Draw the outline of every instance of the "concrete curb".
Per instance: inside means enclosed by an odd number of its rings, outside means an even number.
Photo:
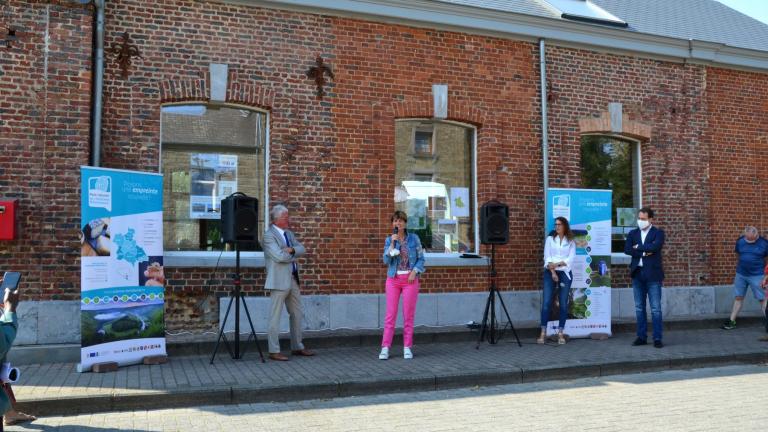
[[[466,372],[433,375],[429,374],[400,377],[366,378],[340,381],[336,380],[296,383],[276,386],[242,385],[190,390],[113,392],[108,394],[81,397],[53,398],[19,401],[18,406],[21,411],[51,415],[68,415],[116,411],[162,409],[197,406],[291,401],[370,395],[375,394],[442,390],[478,386],[486,386],[584,378],[679,369],[687,369],[742,364],[757,364],[768,363],[768,351],[750,353],[696,356],[644,361],[626,361],[563,366],[519,368],[515,367],[505,367]]]

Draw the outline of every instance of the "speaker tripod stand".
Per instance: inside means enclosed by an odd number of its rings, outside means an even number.
[[[522,347],[520,340],[511,319],[502,297],[498,291],[496,285],[495,256],[495,244],[491,244],[491,268],[490,273],[491,281],[489,289],[489,295],[486,304],[481,329],[480,337],[475,349],[479,349],[480,343],[485,340],[486,331],[488,334],[488,343],[495,344],[498,342],[497,333],[501,331],[497,329],[495,304],[497,295],[510,327],[514,335],[519,346]]]
[[[231,300],[227,308],[210,362],[212,365],[221,342],[223,340],[227,349],[232,359],[236,360],[241,359],[245,352],[244,346],[242,353],[240,347],[240,313],[241,293],[240,286],[241,282],[240,267],[240,252],[238,242],[235,242],[236,260],[235,274],[233,276],[233,287],[230,293]],[[233,303],[235,304],[235,317],[234,352],[225,334],[226,325]],[[249,311],[246,303],[243,300],[242,304],[250,326],[250,333],[246,342],[247,343],[253,338],[263,364],[265,361],[262,350],[259,344]]]

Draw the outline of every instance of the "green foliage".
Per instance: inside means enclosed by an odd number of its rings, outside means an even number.
[[[116,332],[124,332],[132,330],[138,330],[141,326],[141,322],[137,319],[133,317],[127,316],[119,319],[111,324],[111,329]]]
[[[99,321],[94,318],[97,314],[104,311],[82,311],[81,316],[81,338],[83,346],[90,346],[104,343],[137,338],[149,338],[162,337],[165,335],[164,328],[164,313],[161,304],[140,317],[130,313],[116,320],[104,323],[100,326]],[[142,318],[146,327],[141,331],[142,323]]]
[[[613,225],[616,226],[616,208],[634,207],[633,192],[633,155],[631,143],[606,136],[583,136],[581,142],[581,163],[582,183],[583,187],[593,189],[612,189],[612,215]]]
[[[583,289],[575,290],[579,294],[570,300],[569,305],[569,318],[576,319],[585,319],[588,308],[586,304],[587,296],[583,293]],[[571,296],[575,295],[572,291]]]

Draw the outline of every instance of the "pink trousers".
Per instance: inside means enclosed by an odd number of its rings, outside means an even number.
[[[404,329],[403,333],[404,343],[404,347],[413,347],[414,318],[419,288],[419,277],[415,278],[413,282],[408,283],[408,273],[387,278],[385,290],[386,294],[386,313],[385,317],[383,337],[381,347],[391,347],[393,339],[398,310],[398,305],[401,294],[403,298],[403,319]]]

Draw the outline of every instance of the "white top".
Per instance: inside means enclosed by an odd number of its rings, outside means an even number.
[[[649,232],[652,225],[650,223],[647,228],[644,230],[640,229],[641,240],[641,244],[644,244],[645,242],[646,237]],[[643,266],[643,262],[642,257],[641,257],[638,263],[638,267],[642,267]]]
[[[272,224],[273,227],[278,231],[281,236],[285,237],[285,230],[282,229],[276,225]]]
[[[561,237],[557,236],[547,236],[544,249],[544,267],[546,268],[548,264],[553,263],[564,262],[565,264],[556,268],[557,271],[569,272],[573,263],[574,258],[576,254],[576,248],[574,240],[569,241],[566,237]]]

